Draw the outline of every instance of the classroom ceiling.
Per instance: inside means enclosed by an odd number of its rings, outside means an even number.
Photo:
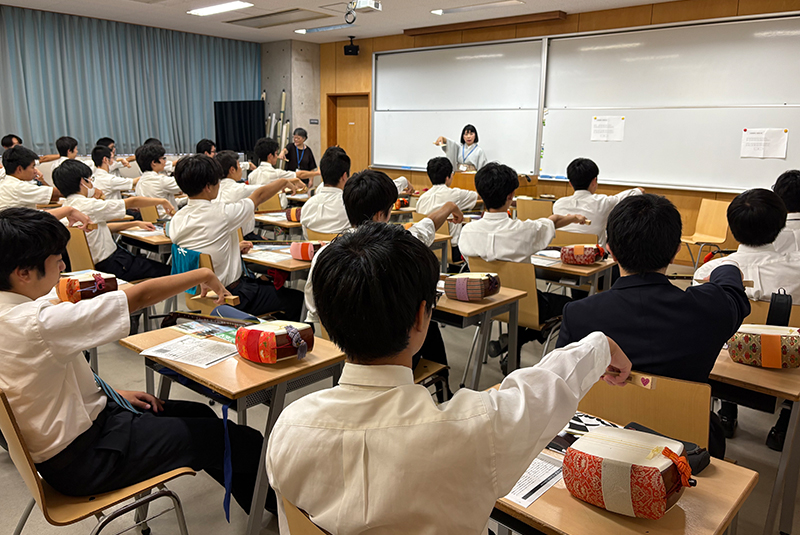
[[[186,14],[190,10],[223,3],[230,0],[0,0],[3,4],[59,13],[70,14],[261,43],[290,39],[319,43],[345,40],[349,34],[361,38],[400,34],[405,29],[527,14],[557,10],[573,13],[641,5],[646,0],[522,0],[524,4],[439,16],[431,14],[432,9],[446,9],[492,2],[498,0],[382,0],[382,12],[358,13],[356,23],[344,29],[302,35],[295,33],[295,29],[342,24],[347,0],[247,0],[255,6],[243,10],[203,17]],[[235,20],[278,13],[299,8],[307,12],[297,12],[281,15],[291,20],[314,18],[303,22],[291,22],[264,28],[255,28],[229,23]],[[670,1],[666,0],[647,0],[648,3]]]

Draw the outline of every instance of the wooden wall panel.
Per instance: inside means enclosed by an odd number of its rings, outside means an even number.
[[[372,80],[372,65],[373,39],[364,39],[362,40],[354,40],[354,44],[359,45],[360,51],[359,56],[345,56],[343,50],[344,42],[338,42],[335,47],[336,83],[336,93],[356,93],[371,92]]]
[[[800,10],[800,0],[739,0],[738,9],[738,15],[744,15],[779,12],[796,11]]]
[[[462,31],[462,43],[514,39],[516,36],[516,25],[510,25],[508,26],[500,26],[492,28],[487,28],[468,30]]]
[[[335,50],[339,43],[326,43],[320,45],[320,97],[321,101],[320,112],[320,125],[321,145],[319,151],[321,155],[328,146],[328,141],[327,128],[328,122],[327,118],[328,110],[327,95],[336,91],[336,71]]]
[[[415,190],[422,191],[431,187],[432,185],[430,180],[425,171],[412,171],[410,177],[412,185],[414,185]]]
[[[414,47],[418,48],[420,47],[439,46],[455,44],[458,44],[462,42],[462,31],[454,31],[452,32],[447,32],[418,36],[414,37]]]
[[[518,24],[516,27],[516,38],[522,38],[571,33],[578,32],[579,14],[569,14],[565,20],[551,21],[546,22]]]
[[[400,35],[396,35],[373,38],[373,52],[379,52],[391,50],[399,50],[414,47],[414,37],[412,37],[401,34]]]
[[[539,195],[546,194],[555,195],[556,198],[560,198],[571,194],[572,192],[568,182],[559,180],[546,180],[540,179],[538,183],[538,189]]]
[[[652,17],[651,24],[658,24],[715,18],[736,16],[738,9],[738,0],[682,0],[671,2],[653,4]]]
[[[578,31],[583,32],[628,27],[649,25],[651,23],[652,11],[652,4],[639,6],[582,13],[579,16],[579,27]]]

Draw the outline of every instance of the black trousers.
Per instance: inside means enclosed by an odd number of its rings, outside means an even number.
[[[169,275],[171,271],[171,267],[161,263],[142,256],[134,255],[126,249],[118,247],[113,254],[95,265],[95,268],[100,271],[113,274],[118,278],[122,279],[129,282],[150,278],[155,278]]]
[[[283,287],[279,290],[275,289],[274,285],[270,282],[243,276],[237,281],[227,287],[231,294],[240,298],[240,304],[235,308],[256,316],[279,311],[275,317],[292,321],[299,321],[304,299],[303,292]]]
[[[220,484],[224,485],[223,462],[224,443],[223,422],[207,405],[185,401],[166,401],[163,412],[157,415],[149,412],[137,416],[110,401],[90,429],[79,436],[64,450],[51,459],[36,465],[43,478],[59,492],[73,496],[83,496],[107,492],[131,485],[180,467],[188,466],[196,470],[204,470]],[[249,514],[263,440],[262,434],[251,428],[229,422],[228,427],[231,446],[233,475],[232,482],[232,495],[239,505]]]

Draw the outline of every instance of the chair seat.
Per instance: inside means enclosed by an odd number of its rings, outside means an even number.
[[[63,495],[54,489],[42,479],[42,483],[47,510],[43,512],[51,523],[57,525],[69,525],[131,498],[140,493],[171,480],[184,475],[196,475],[195,471],[187,467],[182,467],[130,486],[117,490],[93,496],[75,497]]]
[[[700,234],[696,233],[689,236],[681,236],[681,243],[698,244],[702,243],[709,244],[721,244],[725,242],[726,238],[725,236],[715,236],[704,234]]]
[[[447,366],[442,364],[433,362],[425,359],[421,359],[414,370],[414,380],[415,384],[419,384],[429,378],[438,374],[447,369]]]

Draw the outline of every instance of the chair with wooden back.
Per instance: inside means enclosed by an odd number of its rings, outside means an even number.
[[[257,213],[264,212],[274,212],[283,211],[284,209],[281,205],[280,194],[275,195],[259,205],[256,210]]]
[[[317,232],[307,228],[305,228],[306,234],[309,240],[316,241],[322,241],[329,242],[338,236],[338,234],[332,233],[325,233]]]
[[[209,297],[201,297],[199,292],[195,295],[184,292],[186,306],[191,310],[199,310],[202,315],[210,315],[212,310],[218,306],[214,301],[215,298]],[[207,268],[214,272],[212,258],[207,254],[201,254],[199,260],[198,268]],[[235,295],[230,298],[226,298],[226,304],[235,305],[239,305],[239,299]]]
[[[624,388],[610,386],[601,380],[594,385],[579,404],[578,409],[582,412],[602,418],[621,425],[636,422],[671,438],[695,443],[704,448],[708,448],[709,426],[709,416],[711,408],[711,385],[657,376],[647,375],[653,381],[651,389],[627,384]]]
[[[283,504],[287,522],[291,535],[330,535],[330,533],[315,525],[310,519],[307,513],[299,509],[284,498],[283,499]]]
[[[546,218],[553,214],[553,202],[548,200],[528,199],[522,199],[518,198],[516,202],[516,207],[517,219],[524,220],[533,220],[542,218]]]
[[[702,198],[693,235],[680,237],[682,241],[687,247],[696,272],[702,257],[702,250],[706,245],[720,249],[720,245],[726,241],[728,230],[727,215],[728,201],[722,201]],[[699,245],[696,258],[692,254],[691,245]]]
[[[556,230],[555,236],[550,245],[561,247],[571,245],[575,245],[598,244],[598,236],[594,234],[588,234]]]
[[[770,302],[766,301],[758,301],[750,300],[751,309],[751,313],[744,319],[743,323],[748,324],[755,324],[764,325],[766,322],[770,306]],[[800,328],[800,304],[792,306],[791,313],[788,326]]]
[[[159,215],[156,206],[148,206],[139,208],[142,219],[144,221],[152,223],[156,223],[159,219]]]
[[[86,233],[82,229],[74,227],[69,227],[70,239],[67,245],[67,253],[69,257],[71,271],[93,270],[95,268],[88,243]]]
[[[94,515],[100,515],[103,511],[136,497],[134,502],[119,507],[107,515],[98,516],[98,523],[92,533],[98,533],[115,519],[129,512],[136,510],[136,521],[145,522],[146,508],[149,503],[161,498],[171,498],[181,535],[188,533],[180,500],[177,495],[163,486],[166,482],[184,475],[195,475],[194,471],[187,467],[179,468],[130,486],[118,490],[92,496],[73,497],[61,494],[44,481],[39,474],[26,445],[5,392],[0,389],[0,430],[8,443],[8,452],[32,497],[20,518],[14,533],[20,534],[34,506],[38,504],[47,522],[55,526],[69,525]],[[159,488],[157,492],[150,494],[153,488]],[[142,526],[147,529],[146,523]]]

